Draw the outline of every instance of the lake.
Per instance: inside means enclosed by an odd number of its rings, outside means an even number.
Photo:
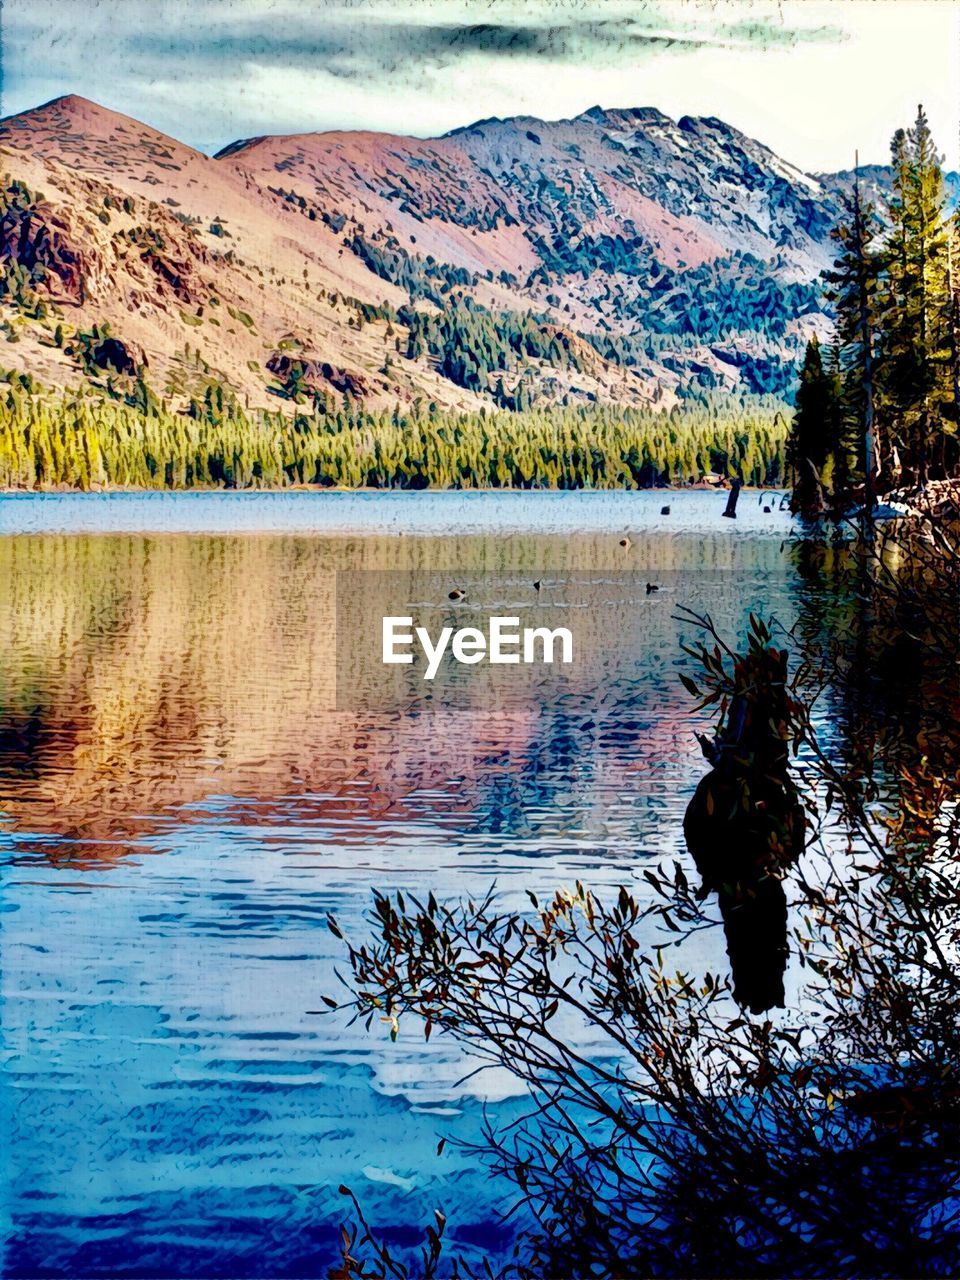
[[[458,897],[496,886],[514,904],[579,879],[598,889],[625,883],[644,894],[643,870],[666,856],[685,860],[681,817],[705,766],[694,733],[705,728],[678,680],[680,639],[696,634],[677,608],[705,609],[734,638],[752,610],[792,627],[811,589],[785,542],[792,524],[775,501],[744,492],[737,522],[722,519],[724,493],[43,495],[0,497],[0,857],[3,978],[0,1031],[7,1276],[322,1276],[336,1256],[345,1182],[399,1243],[442,1206],[454,1241],[492,1250],[508,1245],[510,1188],[496,1183],[449,1139],[477,1137],[485,1104],[496,1120],[520,1115],[525,1103],[512,1080],[489,1071],[460,1082],[475,1066],[445,1042],[319,1015],[343,950],[324,924],[329,911],[358,937],[372,886]],[[389,583],[418,606],[449,613],[448,590],[470,585],[461,619],[488,605],[531,616],[566,607],[579,643],[573,667],[484,683],[461,671],[433,698],[409,681],[382,693],[383,669],[363,657],[344,622],[345,600],[372,614]],[[718,930],[697,939],[698,957],[724,967],[723,939]]]

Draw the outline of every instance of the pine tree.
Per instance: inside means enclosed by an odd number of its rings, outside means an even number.
[[[845,400],[844,379],[839,346],[835,344],[822,349],[823,370],[827,388],[827,436],[830,442],[831,464],[826,477],[830,483],[835,505],[842,509],[845,495],[849,494],[860,464],[859,441],[859,422],[855,413],[851,411]]]
[[[911,264],[912,293],[907,298],[907,314],[915,318],[917,445],[916,470],[918,482],[924,484],[932,467],[942,475],[947,461],[939,415],[948,396],[949,351],[948,344],[947,236],[943,215],[943,178],[940,158],[936,151],[925,112],[920,105],[913,128],[908,132],[908,258]]]
[[[880,292],[882,340],[881,398],[892,441],[891,453],[894,476],[922,484],[931,476],[949,474],[957,465],[950,406],[954,404],[951,311],[947,228],[943,216],[943,176],[940,162],[922,106],[910,131],[897,130],[891,145],[892,193],[888,208],[890,223],[883,254],[884,268]]]
[[[834,268],[826,277],[829,284],[828,296],[836,305],[837,329],[844,383],[844,400],[854,413],[859,426],[859,469],[864,481],[866,510],[872,508],[879,470],[880,450],[878,446],[875,407],[875,337],[877,329],[877,290],[882,260],[876,249],[876,241],[881,227],[872,203],[863,201],[857,174],[851,191],[844,199],[844,216],[831,235],[841,249]]]
[[[793,473],[793,510],[813,515],[824,507],[824,497],[822,487],[824,469],[830,449],[828,426],[831,416],[831,388],[823,366],[819,341],[815,334],[807,344],[796,399],[796,411],[792,423],[788,445],[789,464]]]
[[[790,444],[792,459],[821,457],[825,468],[831,454],[834,493],[844,493],[861,475],[866,492],[865,511],[872,504],[876,476],[888,484],[925,481],[960,473],[960,284],[955,264],[960,258],[960,223],[944,218],[943,174],[922,106],[910,130],[897,130],[891,142],[891,194],[886,204],[886,225],[862,197],[858,173],[833,236],[840,250],[833,272],[826,273],[827,295],[836,308],[837,351],[827,359],[809,349],[802,373],[797,416]],[[797,505],[810,501],[809,480],[798,470]],[[814,420],[827,400],[834,416],[829,426]]]
[[[915,380],[913,367],[915,355],[912,339],[913,323],[907,308],[907,300],[912,288],[909,248],[909,156],[906,130],[898,128],[891,142],[891,164],[892,190],[887,205],[888,230],[885,237],[877,306],[879,331],[878,390],[878,410],[883,420],[886,445],[882,462],[885,476],[896,483],[901,477],[903,455],[908,452],[902,426],[912,394],[909,389]]]

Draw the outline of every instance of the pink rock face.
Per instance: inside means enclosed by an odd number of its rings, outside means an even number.
[[[295,332],[307,357],[307,382],[382,407],[418,400],[449,409],[472,410],[515,403],[524,353],[467,352],[468,360],[489,359],[492,378],[457,380],[456,363],[412,340],[410,317],[387,321],[388,311],[478,308],[496,315],[535,316],[547,338],[527,365],[525,403],[654,405],[669,410],[687,390],[744,393],[781,390],[811,332],[829,328],[817,305],[819,274],[832,257],[827,232],[836,210],[836,182],[801,173],[760,144],[714,119],[672,119],[653,109],[591,110],[572,120],[488,119],[435,139],[345,131],[240,140],[211,157],[137,121],[72,95],[0,122],[0,168],[47,196],[42,210],[5,217],[0,253],[34,270],[52,298],[76,310],[63,318],[80,329],[103,323],[148,353],[152,367],[176,389],[198,358],[251,404],[277,408],[266,358]],[[357,308],[380,308],[373,322]]]

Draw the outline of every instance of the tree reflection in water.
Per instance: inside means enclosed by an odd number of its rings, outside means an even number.
[[[787,652],[768,647],[766,627],[754,619],[749,651],[735,663],[733,691],[715,738],[700,737],[704,755],[712,767],[699,784],[684,817],[684,836],[702,880],[702,893],[716,892],[723,920],[736,1001],[756,1014],[784,1004],[783,978],[787,959],[787,904],[780,876],[804,850],[805,814],[789,772],[790,700],[787,690]]]

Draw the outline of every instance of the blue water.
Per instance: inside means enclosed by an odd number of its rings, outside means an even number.
[[[349,1025],[342,1014],[319,1016],[343,950],[324,925],[328,911],[359,937],[372,886],[460,896],[496,886],[509,904],[581,879],[598,888],[625,883],[644,893],[643,869],[664,855],[685,858],[679,822],[703,766],[677,670],[678,604],[704,606],[736,633],[751,608],[792,623],[801,589],[782,546],[790,521],[745,493],[737,523],[721,520],[722,494],[220,495],[0,498],[0,834],[4,1271],[9,1276],[322,1276],[336,1257],[345,1182],[396,1244],[410,1244],[441,1207],[453,1241],[479,1253],[507,1249],[517,1220],[502,1221],[514,1197],[453,1141],[478,1138],[484,1113],[508,1123],[528,1105],[516,1082],[496,1070],[462,1079],[477,1066],[442,1038]],[[587,662],[570,683],[544,679],[541,696],[467,709],[338,709],[332,684],[334,572],[359,567],[437,572],[437,590],[467,571],[505,574],[511,591],[529,593],[533,575],[595,574],[595,595],[584,624]],[[700,937],[698,958],[724,964],[722,937]],[[658,576],[655,595],[628,586],[630,570]]]
[[[508,531],[565,534],[584,531],[646,529],[673,536],[713,529],[728,500],[727,492],[615,491],[546,491],[534,493],[507,490],[497,491],[376,492],[366,491],[193,492],[0,494],[0,534],[47,532],[195,532],[199,533],[286,532],[440,535]],[[739,499],[737,523],[727,522],[726,534],[754,534],[789,527],[789,517],[779,510],[782,493],[744,491]],[[669,518],[659,514],[666,504],[671,508]]]

